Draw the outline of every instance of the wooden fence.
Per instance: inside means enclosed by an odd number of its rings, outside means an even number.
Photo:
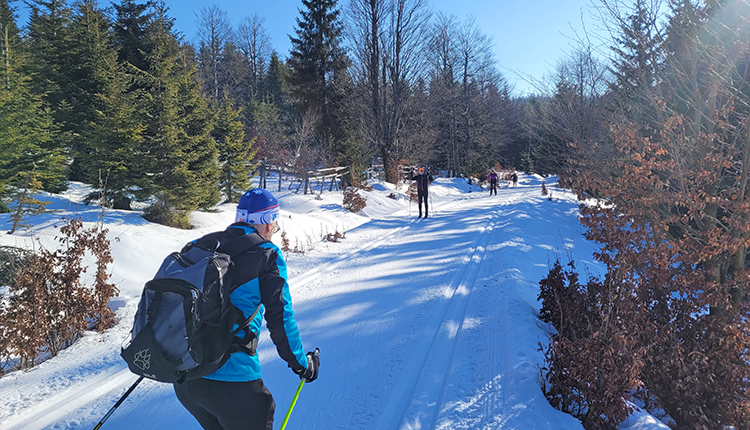
[[[372,164],[370,168],[367,169],[363,172],[366,179],[375,179],[384,180],[385,176],[383,168],[383,164]]]
[[[282,183],[283,179],[287,179],[289,191],[296,185],[295,193],[299,193],[301,188],[304,194],[313,193],[315,189],[319,189],[321,195],[328,181],[328,191],[338,190],[342,189],[341,181],[344,175],[349,173],[349,167],[336,167],[310,171],[306,171],[295,167],[270,163],[264,160],[259,165],[258,170],[260,179],[258,184],[262,188],[267,188],[267,178],[270,173],[274,172],[278,173],[278,191],[281,191]]]
[[[373,164],[371,167],[364,171],[365,179],[371,179],[375,178],[381,180],[385,180],[385,176],[382,164]],[[418,165],[400,165],[397,170],[398,174],[398,180],[402,182],[408,181],[413,172],[417,169]]]

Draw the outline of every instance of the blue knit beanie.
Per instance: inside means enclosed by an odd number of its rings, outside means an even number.
[[[235,222],[245,222],[249,224],[270,224],[278,220],[280,211],[278,201],[271,193],[264,189],[260,188],[256,188],[243,194],[238,203],[236,213]]]

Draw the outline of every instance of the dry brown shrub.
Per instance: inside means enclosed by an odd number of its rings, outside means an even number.
[[[543,370],[544,392],[551,405],[580,419],[585,429],[615,429],[631,412],[626,401],[631,392],[641,387],[639,377],[644,364],[644,350],[633,338],[633,333],[629,330],[631,321],[622,319],[630,305],[625,286],[611,278],[601,282],[593,278],[584,285],[580,284],[573,263],[565,271],[557,261],[546,278],[540,281],[541,319],[555,328],[550,344],[541,348],[544,353],[546,366]]]
[[[0,371],[10,368],[25,369],[34,365],[47,356],[54,356],[77,340],[85,330],[104,330],[115,324],[114,312],[109,306],[110,299],[118,294],[117,288],[109,280],[111,275],[106,270],[113,261],[110,252],[110,243],[106,236],[108,231],[97,226],[85,231],[81,219],[71,219],[60,228],[61,236],[57,238],[60,248],[52,252],[43,247],[28,259],[28,263],[18,270],[9,287],[8,296],[0,299]],[[81,277],[89,269],[81,264],[85,255],[92,255],[95,259],[93,285],[88,287]]]
[[[324,238],[325,241],[332,242],[339,242],[339,240],[345,238],[345,233],[342,233],[337,231],[333,233],[327,233]]]
[[[418,201],[418,191],[416,182],[412,182],[409,187],[407,191],[408,196],[409,194],[410,201],[417,203]]]
[[[281,239],[282,243],[281,250],[284,252],[289,252],[291,251],[290,246],[290,242],[287,236],[287,235],[286,231],[282,230],[281,233]]]
[[[345,209],[355,213],[358,212],[366,207],[366,198],[361,196],[358,192],[358,189],[353,187],[347,187],[343,193],[343,206]]]

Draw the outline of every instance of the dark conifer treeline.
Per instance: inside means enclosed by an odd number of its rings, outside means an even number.
[[[303,169],[345,165],[353,167],[352,182],[377,156],[383,159],[390,180],[398,162],[429,163],[457,175],[479,174],[500,160],[499,150],[509,137],[510,89],[491,61],[490,42],[470,20],[463,24],[454,16],[431,22],[426,0],[378,0],[372,3],[380,21],[369,21],[358,11],[358,1],[303,0],[287,62],[274,51],[260,16],[246,17],[233,29],[226,13],[214,6],[198,10],[196,45],[184,42],[162,0],[121,0],[105,10],[94,0],[30,0],[30,20],[22,33],[16,20],[12,0],[0,0],[0,23],[2,31],[3,81],[0,108],[3,112],[0,127],[0,185],[8,203],[11,192],[61,191],[69,180],[82,181],[99,189],[90,199],[104,195],[107,206],[129,210],[134,201],[152,202],[144,216],[155,221],[185,227],[189,211],[211,206],[223,200],[235,200],[247,183],[255,161],[262,158]],[[362,50],[365,34],[376,34],[371,51]],[[427,61],[440,50],[441,62]]]

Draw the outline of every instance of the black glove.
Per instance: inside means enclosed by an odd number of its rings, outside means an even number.
[[[300,377],[300,379],[304,379],[306,383],[312,382],[317,379],[318,375],[319,363],[319,350],[318,348],[313,352],[308,352],[307,355],[308,365],[306,369],[299,371],[295,371]]]

